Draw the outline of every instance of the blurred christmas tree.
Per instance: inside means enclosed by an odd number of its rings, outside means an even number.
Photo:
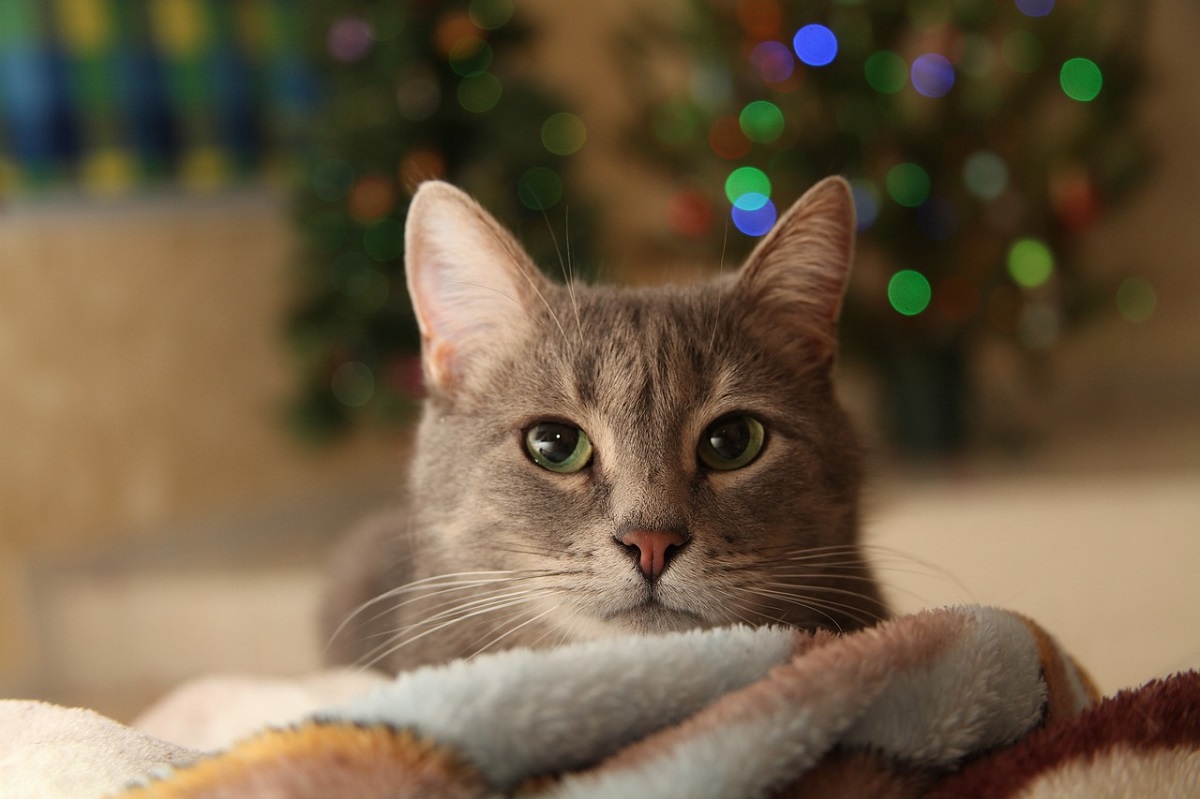
[[[852,180],[860,227],[860,258],[846,312],[849,343],[873,357],[888,383],[897,441],[907,450],[947,450],[962,443],[966,360],[983,336],[1003,336],[1030,354],[1044,353],[1091,304],[1096,294],[1078,254],[1078,238],[1131,189],[1145,170],[1146,156],[1130,121],[1139,78],[1141,7],[1113,0],[806,0],[692,0],[686,33],[651,25],[629,38],[630,90],[643,110],[637,142],[680,186],[668,212],[674,231],[710,251],[747,249],[773,224],[778,210],[822,176],[839,172]],[[722,244],[730,224],[741,233]]]
[[[395,418],[420,391],[419,338],[406,293],[403,264],[403,222],[412,190],[423,180],[442,177],[465,189],[514,230],[541,265],[559,267],[561,253],[547,212],[561,220],[565,158],[583,147],[587,135],[582,121],[543,92],[519,63],[531,32],[515,18],[512,0],[408,0],[332,0],[306,4],[310,59],[324,100],[313,126],[297,204],[297,219],[305,235],[300,302],[291,319],[291,338],[300,357],[303,384],[292,413],[302,432],[319,438],[343,430],[356,420]],[[572,256],[586,243],[586,216],[572,207],[569,221]]]

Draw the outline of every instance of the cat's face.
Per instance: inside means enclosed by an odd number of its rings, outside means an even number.
[[[423,359],[430,393],[419,436],[412,483],[428,578],[443,573],[506,575],[476,608],[503,615],[512,629],[525,622],[569,640],[625,631],[661,631],[742,621],[846,628],[871,623],[884,611],[857,548],[857,498],[860,480],[860,449],[830,386],[836,320],[852,250],[853,216],[845,183],[830,180],[810,192],[763,242],[738,274],[696,286],[635,289],[556,285],[542,278],[511,238],[468,198],[444,184],[426,184],[413,202],[408,237],[410,287],[424,335]]]

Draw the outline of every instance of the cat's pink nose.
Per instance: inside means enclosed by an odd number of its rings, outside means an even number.
[[[638,565],[643,574],[651,581],[657,580],[668,564],[670,548],[682,546],[687,540],[684,535],[676,531],[635,529],[626,533],[618,539],[621,544],[636,549],[638,553]]]

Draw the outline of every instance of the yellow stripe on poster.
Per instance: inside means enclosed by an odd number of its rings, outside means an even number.
[[[110,18],[102,0],[57,0],[56,7],[59,23],[67,46],[70,51],[80,54],[93,54],[104,50],[109,46],[113,32]]]
[[[152,27],[156,38],[169,57],[186,58],[196,54],[204,47],[210,33],[199,0],[152,0],[149,7]]]

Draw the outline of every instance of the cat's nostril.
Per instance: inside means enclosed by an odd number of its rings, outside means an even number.
[[[687,540],[681,532],[667,530],[648,530],[636,529],[625,533],[617,539],[622,544],[629,548],[632,554],[636,549],[636,557],[639,568],[646,578],[652,581],[657,580],[665,569],[674,553],[671,549],[683,546]]]

